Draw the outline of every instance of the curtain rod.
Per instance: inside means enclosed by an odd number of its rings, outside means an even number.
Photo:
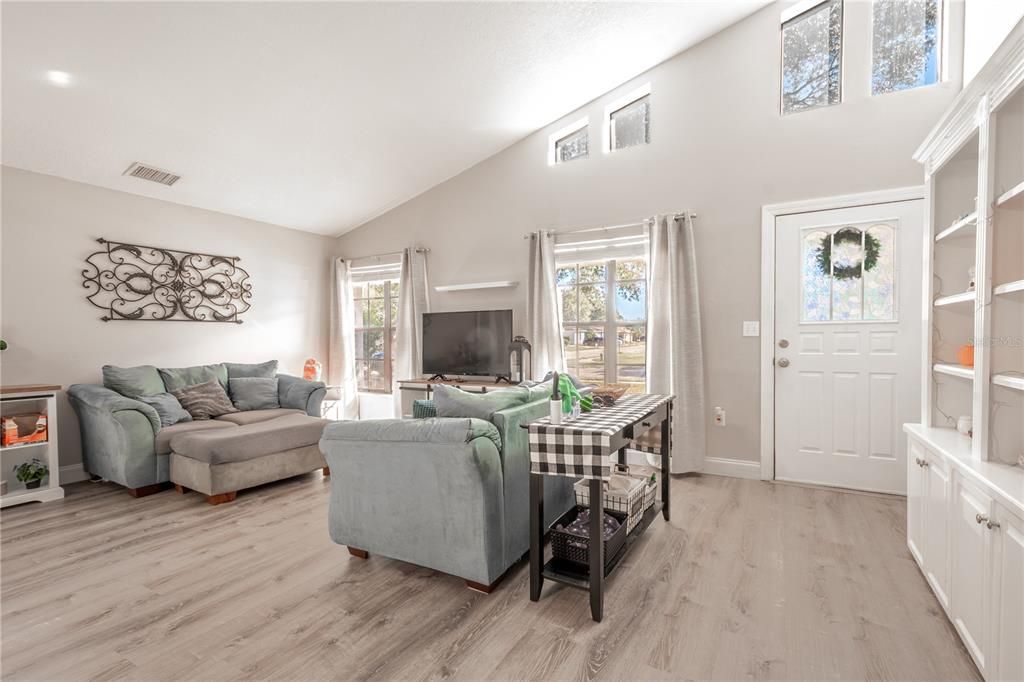
[[[360,260],[377,259],[381,259],[393,256],[401,256],[404,251],[397,251],[395,252],[391,252],[380,254],[375,254],[366,256],[351,258],[340,258],[340,260],[348,262]],[[430,249],[426,247],[415,247],[413,250],[417,253],[429,253]]]
[[[557,235],[562,234],[570,234],[592,232],[630,227],[641,226],[648,224],[652,219],[648,218],[641,221],[616,225],[596,226],[586,226],[570,228],[566,228],[558,230],[547,230],[548,233]],[[673,218],[678,219],[686,216],[687,214],[683,212],[678,212],[673,214]],[[523,238],[528,239],[533,238],[533,233],[526,233]],[[699,214],[691,213],[689,215],[691,219],[697,219]]]

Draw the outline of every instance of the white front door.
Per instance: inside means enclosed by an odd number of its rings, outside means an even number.
[[[923,201],[915,200],[780,216],[776,219],[775,306],[775,474],[777,479],[875,491],[906,494],[905,440],[902,423],[919,421],[922,243]]]

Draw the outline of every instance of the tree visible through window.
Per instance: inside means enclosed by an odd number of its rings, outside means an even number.
[[[564,265],[558,268],[557,279],[563,314],[563,335],[569,371],[589,384],[621,383],[629,385],[630,392],[643,393],[646,385],[646,267],[644,259],[628,259]]]
[[[841,95],[842,28],[843,0],[829,0],[786,22],[782,28],[783,47],[782,100],[782,110],[783,114],[839,103]]]
[[[938,40],[940,21],[940,0],[875,0],[873,7],[873,33],[872,94],[878,94],[924,86],[937,82],[939,75]]]
[[[375,392],[391,392],[395,331],[397,314],[399,283],[393,280],[353,284],[353,295],[355,306],[355,333],[357,386],[360,391]]]

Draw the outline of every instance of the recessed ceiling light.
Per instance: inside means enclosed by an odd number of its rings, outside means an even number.
[[[68,72],[53,70],[47,72],[47,78],[52,84],[65,87],[71,84],[71,76]]]

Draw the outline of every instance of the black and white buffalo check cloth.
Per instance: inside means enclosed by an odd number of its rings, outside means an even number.
[[[562,425],[551,425],[549,416],[528,423],[531,468],[531,473],[577,477],[609,479],[611,475],[611,440],[616,434],[665,403],[673,400],[673,396],[649,394],[627,395],[610,407],[597,408],[590,412],[581,414],[576,420]]]

